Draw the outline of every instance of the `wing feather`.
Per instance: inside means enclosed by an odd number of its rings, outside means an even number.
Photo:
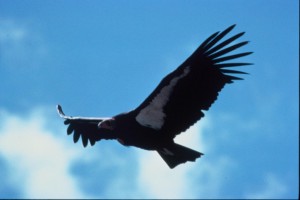
[[[81,136],[83,146],[86,147],[89,141],[92,146],[96,143],[96,141],[103,139],[116,139],[115,134],[111,131],[100,129],[98,129],[98,123],[102,121],[109,118],[104,118],[82,117],[78,117],[66,116],[63,111],[61,106],[57,104],[57,111],[61,118],[65,119],[64,124],[68,126],[67,130],[67,134],[70,135],[73,133],[73,139],[74,143],[77,143]]]
[[[218,63],[223,62],[225,61],[234,59],[246,56],[251,54],[254,52],[244,52],[246,53],[241,53],[229,56],[227,56],[212,60],[215,62],[213,63]]]
[[[222,55],[224,55],[238,48],[240,48],[240,47],[245,45],[248,44],[248,41],[245,41],[229,47],[219,51],[213,54],[209,55],[209,58],[212,59],[216,58]]]
[[[239,77],[232,76],[229,74],[248,74],[241,71],[225,69],[228,67],[234,67],[250,65],[252,63],[238,62],[230,62],[231,60],[243,57],[251,54],[252,52],[241,53],[225,56],[223,56],[249,43],[246,41],[231,45],[235,41],[239,38],[244,35],[244,32],[239,33],[222,42],[221,40],[236,26],[234,24],[223,31],[214,33],[209,37],[196,49],[194,53],[175,70],[164,78],[157,87],[135,111],[137,116],[140,117],[139,115],[150,108],[156,109],[161,106],[154,107],[153,105],[163,104],[163,108],[159,111],[163,113],[159,116],[163,116],[164,123],[159,131],[166,136],[173,138],[178,134],[186,130],[204,116],[203,110],[208,110],[217,98],[218,94],[227,83],[231,83],[235,80],[243,80]],[[171,92],[167,93],[168,96],[164,98],[155,98],[158,96],[162,96],[167,87],[171,85],[176,80],[176,85],[172,88]],[[154,116],[146,116],[142,121],[146,123],[148,119],[150,125],[152,120],[156,118]],[[187,68],[191,71],[186,76],[182,76]],[[156,112],[148,112],[149,115],[153,113],[157,116],[157,110]],[[163,103],[158,101],[158,100],[164,99]],[[178,77],[183,77],[179,79]]]
[[[234,25],[233,25],[229,27],[222,32],[215,36],[215,38],[204,47],[203,50],[205,52],[207,51],[214,45],[218,42],[228,33],[236,26]]]
[[[232,67],[236,67],[248,65],[253,65],[253,63],[224,63],[218,64],[220,63],[216,64],[215,63],[215,67],[219,68]]]
[[[232,42],[233,41],[245,34],[245,32],[243,32],[238,34],[237,34],[234,36],[226,40],[213,48],[212,48],[205,53],[206,55],[210,55],[212,52],[216,52]]]

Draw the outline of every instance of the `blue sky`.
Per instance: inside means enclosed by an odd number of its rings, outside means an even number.
[[[0,109],[0,198],[168,198],[297,198],[299,182],[299,19],[299,3],[295,0],[246,0],[149,1],[125,0],[111,1],[32,1],[0,0]],[[172,71],[188,57],[203,40],[213,33],[224,29],[233,24],[238,24],[231,34],[246,31],[242,39],[251,41],[242,51],[256,52],[242,61],[256,63],[243,69],[251,74],[244,76],[245,80],[227,86],[202,120],[176,139],[178,143],[195,149],[206,154],[195,163],[188,163],[171,170],[155,152],[149,152],[134,148],[126,148],[113,141],[102,141],[93,147],[83,148],[81,144],[73,144],[72,138],[66,135],[66,128],[56,114],[55,105],[60,103],[67,114],[86,116],[111,116],[134,108],[141,103],[165,75]]]

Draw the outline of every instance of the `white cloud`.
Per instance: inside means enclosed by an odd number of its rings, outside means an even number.
[[[184,198],[182,199],[191,198],[220,198],[219,194],[224,180],[225,180],[227,171],[234,166],[234,162],[229,158],[223,155],[221,155],[215,159],[206,159],[206,155],[196,160],[196,162],[190,162],[180,165],[173,169],[170,169],[164,162],[157,153],[151,152],[145,152],[143,151],[139,153],[140,167],[139,181],[143,191],[151,198]],[[185,132],[178,136],[177,135],[176,142],[178,143],[207,154],[212,151],[210,144],[205,141],[203,136],[204,130],[211,126],[209,117],[202,119],[200,123],[195,125]]]
[[[36,112],[32,112],[28,118],[24,118],[19,116],[14,116],[2,111],[0,114],[2,122],[1,121],[0,136],[0,152],[10,168],[10,172],[9,176],[15,184],[24,188],[23,194],[26,195],[21,198],[81,198],[85,197],[81,192],[69,171],[70,164],[76,157],[80,156],[80,152],[75,150],[73,147],[64,143],[63,139],[53,135],[55,135],[44,128],[45,123],[44,118],[40,111]],[[1,196],[1,198],[5,198],[5,196]]]
[[[92,177],[76,176],[69,171],[74,161],[84,161],[99,160],[100,169],[105,158],[109,149],[103,149],[102,153],[96,155],[97,150],[90,154],[96,148],[84,149],[72,144],[71,137],[64,137],[65,129],[59,131],[64,134],[56,134],[45,127],[53,122],[50,116],[42,109],[34,109],[30,115],[20,116],[7,113],[0,110],[0,154],[9,167],[9,180],[23,189],[24,198],[79,198],[92,197],[96,195],[105,198],[202,198],[222,198],[224,194],[224,188],[234,171],[239,166],[236,161],[224,154],[215,155],[215,146],[205,133],[209,132],[212,127],[210,118],[206,117],[187,131],[176,138],[176,142],[188,147],[204,153],[205,155],[194,162],[190,162],[180,165],[173,169],[169,168],[156,152],[137,149],[137,172],[132,172],[132,161],[120,154],[111,152],[112,161],[105,162],[108,166],[98,171]],[[249,192],[245,197],[250,198],[279,197],[286,193],[287,188],[274,175],[266,176],[265,188],[260,188],[254,192]],[[84,190],[85,186],[80,182],[83,178],[89,179],[101,188],[101,193],[95,192],[89,196],[89,191]],[[112,176],[106,185],[101,185],[101,178],[107,177],[110,172],[106,170],[117,171],[118,176]],[[87,161],[84,167],[89,169],[96,166],[90,166]],[[125,174],[130,170],[133,176]]]
[[[288,190],[287,186],[281,181],[278,177],[271,173],[267,173],[264,179],[264,181],[263,188],[258,189],[258,191],[253,191],[246,194],[246,198],[249,199],[279,199],[283,198],[284,200],[284,194],[285,196]]]
[[[141,187],[150,198],[192,198],[194,193],[190,191],[191,186],[189,180],[189,174],[195,167],[195,163],[190,162],[180,165],[173,169],[169,168],[159,155],[158,153],[151,151],[150,152],[140,151],[139,154],[140,169],[139,174],[139,179]],[[198,125],[194,125],[185,133],[180,135],[176,138],[176,142],[180,144],[185,145],[185,144],[190,148],[195,148],[195,150],[200,147],[202,148],[205,146],[200,144],[199,136],[200,138],[199,129],[200,129]],[[196,161],[200,163],[201,158]]]

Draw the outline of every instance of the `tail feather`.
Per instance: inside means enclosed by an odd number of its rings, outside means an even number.
[[[204,154],[188,148],[178,144],[174,143],[172,145],[157,151],[162,158],[167,164],[171,169],[175,167],[180,164],[184,163],[188,161],[195,161],[195,160],[203,155],[205,155]]]

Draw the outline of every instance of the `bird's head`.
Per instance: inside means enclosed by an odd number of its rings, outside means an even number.
[[[105,120],[104,120],[98,123],[98,128],[101,129],[114,130],[116,125],[115,120],[115,118],[110,118]]]

